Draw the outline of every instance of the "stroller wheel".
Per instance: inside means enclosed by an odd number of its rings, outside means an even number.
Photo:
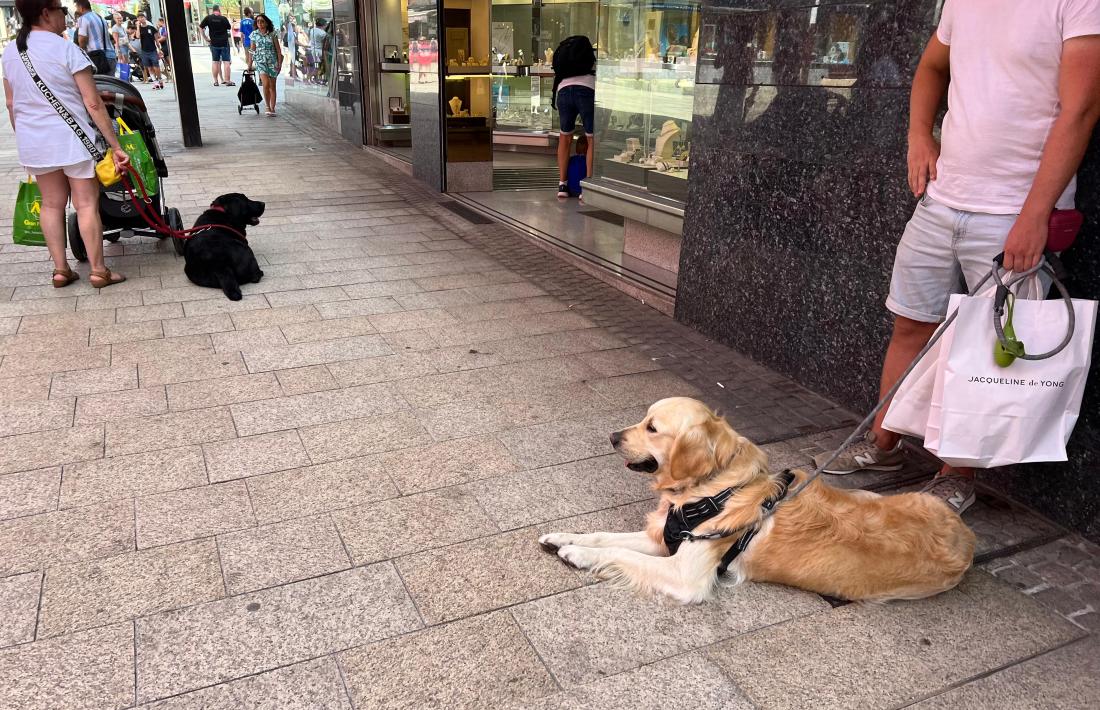
[[[169,208],[167,211],[167,223],[172,230],[183,230],[183,222],[181,214],[177,208]],[[172,241],[175,252],[178,256],[183,256],[186,244],[185,240],[173,237]]]
[[[242,115],[243,113],[243,106],[239,105],[238,107],[238,111],[239,115]]]
[[[76,213],[69,213],[67,220],[67,231],[70,248],[74,256],[79,262],[83,262],[87,261],[87,254],[85,246],[80,235],[79,226]]]

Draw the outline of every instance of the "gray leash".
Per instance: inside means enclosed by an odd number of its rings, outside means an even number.
[[[857,440],[870,426],[879,412],[883,409],[923,358],[939,340],[957,316],[957,310],[949,315],[895,383],[838,448],[801,483],[789,489],[788,494],[767,510],[755,521],[731,530],[723,530],[721,534],[707,539],[719,539],[733,536],[761,525],[819,478],[827,467],[849,446]],[[997,305],[1003,306],[1009,288],[1044,269],[1049,273],[1068,307],[1069,317],[1067,336],[1057,348],[1041,355],[1019,357],[1029,360],[1039,360],[1051,357],[1066,347],[1072,338],[1075,323],[1072,302],[1064,286],[1058,278],[1056,271],[1048,262],[1046,257],[1041,258],[1037,266],[1013,276],[1006,285],[1000,274],[1002,254],[994,259],[994,267],[973,288],[967,296],[975,296],[990,278],[994,278],[998,286],[994,312],[995,331],[1003,345],[1006,341],[1001,323],[1002,312]]]

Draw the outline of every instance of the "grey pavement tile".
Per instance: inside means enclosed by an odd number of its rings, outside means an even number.
[[[593,323],[580,314],[567,311],[514,318],[505,318],[473,323],[466,323],[427,329],[442,346],[462,345],[552,333],[558,333],[591,328]]]
[[[248,372],[240,353],[224,353],[193,356],[184,360],[171,359],[141,363],[139,367],[139,382],[142,387],[149,387],[242,375]]]
[[[68,312],[75,311],[76,296],[59,296],[52,298],[45,298],[14,301],[0,302],[0,317],[24,316]]]
[[[429,354],[418,352],[401,352],[396,354],[330,363],[327,369],[343,387],[348,387],[433,374],[437,371],[432,363],[433,359]]]
[[[67,398],[25,402],[14,400],[0,401],[0,437],[22,434],[49,429],[61,429],[72,425],[74,400]]]
[[[588,380],[589,386],[618,406],[648,406],[654,402],[664,398],[677,396],[696,397],[701,394],[699,389],[671,372],[662,370]]]
[[[35,353],[33,357],[25,356],[5,356],[0,364],[0,377],[23,377],[41,374],[103,368],[111,365],[111,346],[104,345],[89,347],[76,346],[69,348]]]
[[[419,407],[430,407],[449,402],[503,394],[522,396],[526,393],[554,385],[582,381],[595,374],[587,366],[573,358],[555,357],[531,363],[506,364],[478,369],[423,376],[404,380],[397,385],[402,394],[411,405]]]
[[[236,436],[232,417],[227,407],[214,407],[207,409],[199,409],[152,416],[110,421],[106,425],[106,455],[110,457],[230,439]]]
[[[234,326],[230,314],[219,314],[186,318],[169,319],[162,322],[163,329],[165,337],[176,337],[209,333],[215,333],[233,330]]]
[[[316,464],[427,444],[432,438],[419,420],[410,411],[399,411],[393,413],[301,428],[300,435],[311,459]]]
[[[546,423],[502,432],[497,435],[523,468],[537,468],[614,453],[609,439],[610,433],[635,424],[643,419],[646,412],[645,408],[636,407],[627,409],[603,412],[589,416]]]
[[[577,357],[601,375],[607,377],[638,373],[662,369],[661,364],[653,358],[629,348],[619,348],[579,354]]]
[[[478,294],[477,289],[453,289],[397,295],[393,298],[404,308],[408,310],[416,310],[432,308],[441,308],[478,303],[482,300]]]
[[[303,288],[320,288],[332,286],[344,286],[375,281],[375,277],[366,269],[313,273],[301,273],[298,278]]]
[[[456,488],[450,488],[380,502],[334,512],[332,516],[354,564],[359,565],[400,556],[436,547],[498,533],[498,528],[482,509],[475,497]]]
[[[469,290],[475,291],[482,300],[486,302],[529,298],[545,296],[546,292],[535,284],[528,282],[514,282],[510,283],[486,284],[475,287]]]
[[[345,420],[392,412],[402,409],[406,406],[401,397],[387,384],[375,384],[336,390],[324,391],[271,399],[260,402],[233,404],[231,409],[239,434],[244,436]]]
[[[581,576],[565,565],[555,556],[543,552],[537,543],[537,535],[534,530],[524,529],[398,558],[397,565],[408,589],[427,623],[435,624],[462,618],[573,589],[583,585]]]
[[[18,575],[0,578],[0,648],[29,642],[34,640],[41,588],[42,574],[37,571]]]
[[[273,398],[281,396],[282,392],[273,372],[225,377],[215,377],[198,381],[170,384],[167,388],[168,407],[174,411],[233,404]]]
[[[172,302],[182,302],[211,299],[213,292],[209,289],[188,283],[187,285],[165,287],[144,293],[144,305],[157,305]]]
[[[232,481],[224,483],[197,487],[142,497],[135,500],[137,547],[143,549],[252,527],[256,525],[247,489],[243,481]]]
[[[372,282],[361,282],[344,285],[343,289],[351,299],[359,300],[372,299],[380,299],[418,292],[422,290],[417,284],[409,280],[394,280],[379,282],[372,276]],[[356,315],[364,315],[360,313]]]
[[[70,510],[34,515],[0,522],[0,577],[12,574],[42,569],[52,565],[111,556],[134,549],[134,529],[133,504],[130,500]]]
[[[279,383],[282,396],[291,396],[338,388],[340,384],[331,374],[329,366],[321,365],[274,371]]]
[[[525,362],[557,356],[572,355],[597,350],[622,347],[623,343],[602,329],[589,328],[584,330],[573,331],[565,338],[556,334],[520,337],[442,348],[435,353],[437,359],[436,366],[442,372],[467,369],[499,364]]]
[[[369,316],[371,322],[379,332],[383,333],[424,329],[456,323],[456,318],[445,310],[436,308],[406,311]]]
[[[247,311],[270,309],[270,305],[264,295],[258,294],[245,295],[240,301],[229,301],[221,294],[211,289],[211,299],[183,302],[184,313],[187,317],[225,313],[235,313]]]
[[[399,331],[383,334],[383,337],[397,353],[404,352],[430,350],[438,348],[438,344],[426,331],[422,330]]]
[[[12,473],[0,476],[0,520],[47,512],[57,509],[61,467],[50,468]]]
[[[95,460],[65,465],[60,491],[60,507],[64,509],[82,506],[103,501],[123,499],[204,485],[208,482],[201,449],[196,446],[192,446]]]
[[[83,295],[79,296],[76,309],[79,312],[85,312],[99,310],[114,309],[120,307],[131,307],[143,305],[142,292],[134,291],[108,291],[108,292],[91,295]]]
[[[75,421],[75,425],[88,425],[113,420],[156,415],[166,413],[168,408],[164,387],[149,387],[151,388],[131,389],[80,396],[77,401]]]
[[[261,328],[214,333],[210,335],[215,351],[219,353],[234,352],[264,348],[284,346],[288,344],[281,330],[276,327]]]
[[[317,514],[390,498],[399,494],[383,467],[372,457],[352,459],[248,478],[247,483],[257,520],[262,525],[293,518]]]
[[[688,606],[604,584],[589,585],[581,589],[541,599],[513,608],[513,614],[556,678],[564,685],[587,683],[677,654],[701,648],[728,638],[829,609],[828,604],[816,595],[784,587],[750,583],[737,586],[721,586],[711,601]],[[546,558],[557,559],[552,555],[542,553]]]
[[[503,283],[521,282],[524,278],[513,272],[505,270],[496,270],[480,273],[455,274],[417,278],[414,282],[426,291],[444,290]]]
[[[392,564],[382,563],[179,610],[137,620],[137,658],[138,702],[145,702],[314,658],[419,628],[420,620]]]
[[[738,688],[712,663],[699,654],[691,653],[661,660],[646,666],[577,686],[535,702],[525,702],[522,707],[532,710],[665,710],[670,707],[682,707],[694,710],[753,710],[754,706],[743,696]],[[519,708],[518,704],[509,707]]]
[[[0,336],[0,355],[22,355],[44,351],[85,347],[89,346],[88,332],[87,328],[83,328],[52,333],[29,333]],[[94,345],[99,343],[90,343]]]
[[[56,710],[60,708],[96,708],[120,710],[132,706],[134,699],[134,630],[131,622],[18,646],[0,651],[0,707],[4,710]]]
[[[349,296],[338,286],[328,287],[312,288],[300,290],[291,290],[268,294],[268,300],[273,307],[308,304],[322,303],[334,301],[348,300]]]
[[[493,301],[485,303],[448,307],[447,311],[460,321],[471,322],[503,318],[522,317],[522,316],[568,310],[568,306],[554,298],[545,296],[509,301]],[[474,292],[481,289],[469,289]]]
[[[51,376],[46,374],[29,377],[22,377],[0,378],[0,401],[19,402],[37,401],[49,398],[50,392]],[[53,375],[58,378],[64,375]]]
[[[619,456],[613,455],[572,462],[538,470],[518,472],[469,484],[466,489],[474,494],[503,531],[652,498],[652,477],[627,470]]]
[[[312,305],[297,305],[266,309],[240,311],[231,314],[232,321],[236,329],[241,330],[275,327],[322,320],[320,315]]]
[[[876,605],[851,605],[757,631],[714,646],[708,653],[758,707],[789,707],[810,704],[817,708],[899,706],[1060,645],[1082,634],[1078,628],[981,571],[970,571],[960,587],[927,600]]]
[[[17,316],[0,318],[0,334],[7,335],[15,334],[18,330],[18,328],[21,317]],[[3,280],[3,276],[0,274],[0,280]]]
[[[159,339],[165,337],[161,321],[154,320],[96,327],[91,329],[90,345],[97,345],[121,343],[144,340]]]
[[[118,366],[127,364],[173,360],[188,360],[197,356],[209,355],[214,353],[210,334],[194,335],[117,344],[111,346],[111,365]]]
[[[110,367],[53,374],[50,390],[50,398],[57,398],[101,393],[138,388],[138,370],[136,366],[128,365],[119,367]]]
[[[357,298],[353,300],[335,301],[315,304],[315,307],[324,319],[332,319],[372,315],[400,311],[401,307],[391,296],[369,298]],[[376,284],[361,284],[356,286],[371,287]],[[344,290],[349,290],[357,287],[348,287]]]
[[[329,340],[372,334],[377,332],[370,320],[370,316],[357,316],[353,317],[286,325],[281,328],[286,341],[291,344]]]
[[[477,436],[461,439],[455,439],[386,453],[379,456],[378,460],[400,490],[405,494],[425,491],[510,473],[519,468],[507,449],[492,436]]]
[[[231,596],[345,570],[351,566],[339,533],[332,519],[326,515],[302,518],[218,536],[218,543],[228,591]]]
[[[210,481],[214,483],[307,466],[312,463],[296,430],[287,430],[202,445]]]
[[[104,449],[104,426],[96,425],[51,430],[0,438],[0,474],[43,468],[102,457]]]
[[[117,312],[117,322],[121,324],[130,323],[179,319],[184,318],[184,310],[181,303],[175,302],[152,305],[141,305],[119,308]]]
[[[225,595],[217,547],[213,540],[203,540],[131,552],[114,557],[53,567],[47,570],[42,595],[38,636],[42,638],[75,632],[220,598]]]
[[[1092,636],[977,679],[909,707],[919,710],[966,708],[974,710],[1028,710],[1039,708],[1074,710],[1080,708],[1100,706],[1100,691],[1095,680],[1100,676],[1100,638]]]
[[[498,612],[375,643],[341,653],[339,658],[349,692],[357,708],[476,708],[499,707],[510,701],[524,705],[558,690],[556,684],[507,612]]]
[[[142,706],[140,710],[237,710],[245,707],[251,710],[352,710],[334,657],[324,657],[213,686]]]
[[[250,348],[242,352],[251,373],[282,369],[286,369],[351,360],[380,355],[390,355],[393,351],[381,336],[374,334],[333,340],[298,343],[285,346]]]

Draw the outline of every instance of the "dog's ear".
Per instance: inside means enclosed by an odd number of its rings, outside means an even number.
[[[737,435],[723,419],[716,418],[706,425],[710,441],[713,447],[714,455],[714,469],[725,469],[743,451],[745,444],[749,443],[747,439]]]
[[[723,420],[716,418],[679,434],[673,442],[666,465],[667,475],[672,481],[682,481],[694,478],[701,478],[716,470],[724,468],[738,456],[746,440],[737,436]]]

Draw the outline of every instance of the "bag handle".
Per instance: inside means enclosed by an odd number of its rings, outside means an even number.
[[[124,135],[133,134],[134,132],[122,118],[118,117],[116,121],[120,128],[120,135]]]
[[[1026,278],[1032,277],[1042,269],[1052,277],[1052,282],[1057,288],[1067,308],[1068,317],[1066,334],[1060,344],[1048,352],[1035,355],[1024,353],[1016,355],[1020,359],[1034,361],[1048,359],[1058,354],[1070,344],[1075,328],[1075,314],[1071,297],[1059,277],[1060,269],[1050,262],[1054,261],[1060,267],[1057,257],[1051,253],[1046,253],[1036,266],[1024,272],[1017,274],[1006,284],[1002,276],[1004,254],[1002,253],[993,258],[994,265],[991,273],[997,284],[997,291],[994,299],[993,316],[994,327],[999,343],[1007,350],[1012,351],[1014,347],[1005,335],[1002,323],[1002,318],[1006,301],[1010,292],[1009,287]]]
[[[37,73],[26,51],[22,51],[18,54],[36,86],[50,105],[74,132],[97,163],[106,157],[83,130],[69,111],[53,93]]]

